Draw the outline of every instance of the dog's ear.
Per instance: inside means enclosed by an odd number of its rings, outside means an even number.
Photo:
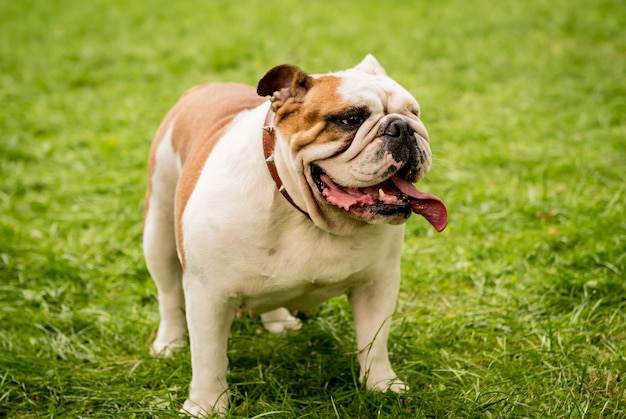
[[[300,101],[313,84],[313,78],[309,76],[298,67],[294,65],[284,64],[271,68],[259,82],[257,88],[257,93],[261,96],[271,96],[272,108],[275,112],[279,108],[290,98]]]
[[[374,75],[380,75],[387,76],[386,72],[379,62],[376,59],[373,55],[369,54],[357,65],[353,68],[356,70],[363,71],[363,72]]]

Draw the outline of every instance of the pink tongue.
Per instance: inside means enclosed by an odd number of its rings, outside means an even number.
[[[447,209],[441,199],[433,195],[419,191],[413,184],[394,175],[391,180],[398,189],[404,194],[410,197],[412,211],[423,216],[438,232],[444,230],[448,223]]]

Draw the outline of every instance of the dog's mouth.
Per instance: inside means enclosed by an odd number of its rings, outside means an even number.
[[[406,220],[413,212],[421,215],[440,233],[447,225],[448,221],[447,210],[442,200],[436,196],[419,191],[411,182],[399,176],[395,175],[379,184],[367,187],[357,188],[342,186],[335,183],[318,165],[311,165],[311,171],[312,179],[327,202],[347,212],[357,218],[367,218],[374,214],[391,217],[399,217]]]

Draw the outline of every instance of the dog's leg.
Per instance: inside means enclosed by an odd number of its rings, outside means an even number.
[[[238,307],[225,297],[211,293],[195,278],[185,275],[184,284],[185,294],[188,304],[188,323],[192,364],[192,378],[189,397],[183,406],[183,411],[199,416],[216,412],[223,413],[227,411],[229,400],[227,378],[228,359],[227,354],[227,344],[230,329]]]
[[[274,334],[279,335],[283,334],[290,330],[297,330],[301,328],[301,324],[300,320],[291,315],[291,313],[285,308],[281,308],[262,314],[261,315],[262,322],[267,330]]]
[[[169,145],[171,129],[159,144],[157,151],[154,165],[151,169],[153,173],[150,185],[150,193],[146,199],[146,213],[144,223],[143,249],[148,269],[157,286],[159,303],[160,323],[155,341],[152,346],[152,353],[167,356],[174,350],[183,345],[185,341],[186,327],[184,313],[184,299],[182,287],[182,271],[176,250],[174,226],[174,193],[178,175],[174,156]]]
[[[181,267],[176,252],[173,227],[165,224],[165,219],[161,217],[157,208],[150,208],[145,221],[143,249],[148,269],[157,286],[159,306],[160,322],[156,338],[152,346],[153,354],[168,356],[176,349],[184,344],[186,329],[184,314],[184,298],[182,290],[182,278]]]
[[[169,356],[172,352],[185,344],[186,327],[184,313],[185,304],[182,289],[182,275],[180,265],[174,248],[173,256],[167,245],[174,242],[172,238],[163,238],[166,234],[152,223],[149,216],[146,222],[146,227],[144,235],[144,252],[149,272],[157,285],[159,306],[160,321],[157,336],[151,348],[152,353],[156,355]]]
[[[388,356],[387,343],[391,319],[394,310],[399,289],[399,273],[396,279],[369,283],[355,289],[348,295],[354,318],[358,349],[358,358],[360,366],[360,381],[364,383],[367,389],[378,391],[392,391],[400,393],[409,389],[402,381],[398,379],[390,364]]]

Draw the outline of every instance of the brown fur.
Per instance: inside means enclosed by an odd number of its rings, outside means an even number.
[[[311,142],[321,143],[337,140],[337,132],[331,132],[323,116],[345,108],[347,104],[339,97],[338,91],[341,79],[334,76],[323,76],[314,80],[306,94],[307,107],[305,112],[300,112],[301,106],[300,101],[295,98],[289,99],[277,109],[275,123],[280,129],[286,138],[290,138],[290,149],[295,153]]]
[[[181,219],[183,211],[200,175],[203,166],[217,141],[223,136],[225,128],[241,111],[259,106],[267,98],[259,97],[252,87],[234,83],[222,83],[197,86],[187,91],[176,104],[167,115],[158,130],[150,151],[149,162],[149,175],[151,179],[156,162],[156,151],[170,125],[174,120],[174,125],[172,137],[172,146],[175,152],[179,155],[183,168],[176,190],[175,211],[175,219],[176,239],[182,256],[182,240]],[[151,186],[149,182],[145,203],[145,213],[147,213],[151,191]]]

